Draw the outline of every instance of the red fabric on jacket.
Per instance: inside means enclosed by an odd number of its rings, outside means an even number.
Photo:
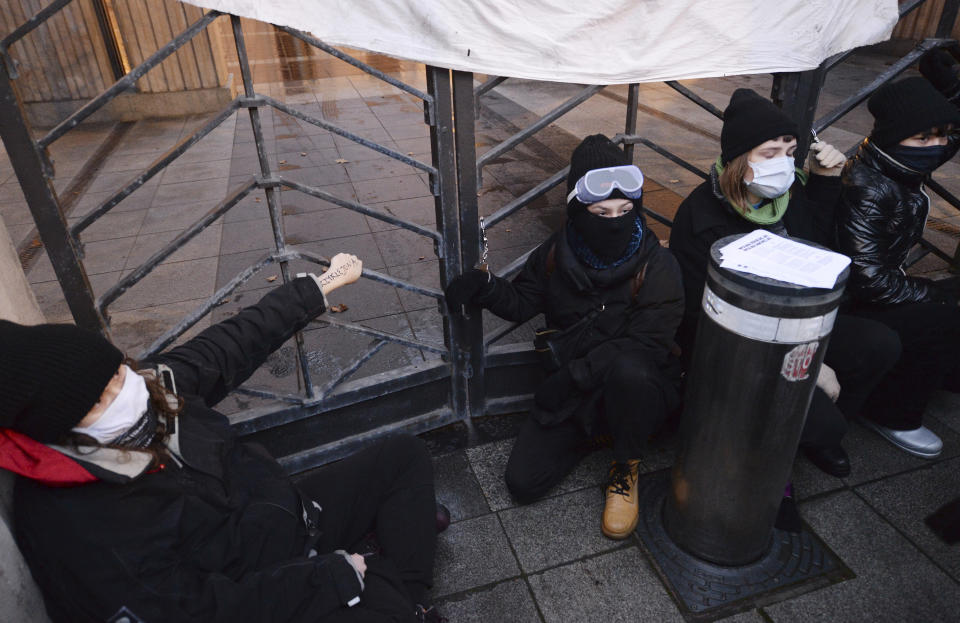
[[[47,485],[61,487],[75,486],[97,481],[96,477],[74,460],[58,451],[23,434],[8,428],[0,428],[0,467]]]

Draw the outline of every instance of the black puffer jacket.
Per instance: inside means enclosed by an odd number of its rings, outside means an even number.
[[[495,279],[491,288],[476,300],[501,318],[523,323],[543,311],[548,328],[566,329],[595,310],[603,309],[592,323],[579,350],[567,365],[577,390],[559,414],[541,414],[554,423],[572,415],[585,424],[590,422],[597,393],[611,364],[620,353],[626,351],[640,352],[656,365],[666,367],[683,311],[683,292],[678,264],[669,251],[661,246],[649,229],[645,231],[640,248],[629,260],[617,267],[599,270],[586,266],[579,261],[568,243],[565,229],[553,235],[530,255],[523,269],[513,280]],[[643,271],[642,285],[634,296],[634,278]]]
[[[238,441],[226,418],[209,408],[250,375],[270,353],[325,308],[323,297],[312,278],[303,278],[272,291],[259,302],[156,359],[172,368],[185,407],[167,444],[173,457],[159,470],[146,472],[150,457],[141,452],[98,451],[92,454],[66,452],[101,480],[79,486],[53,487],[18,477],[14,506],[17,541],[43,593],[50,617],[58,623],[121,621],[169,622],[318,621],[362,592],[352,566],[339,553],[309,557],[320,509],[300,495],[279,464],[260,446]]]
[[[844,169],[842,198],[837,217],[838,250],[852,258],[851,275],[847,290],[857,302],[871,304],[892,304],[940,300],[942,295],[930,280],[906,275],[902,267],[910,251],[921,239],[929,212],[929,199],[923,189],[924,175],[898,164],[866,139],[857,154]],[[960,138],[954,134],[949,140],[949,156],[953,156],[960,147]]]

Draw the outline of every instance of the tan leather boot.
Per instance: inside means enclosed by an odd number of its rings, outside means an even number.
[[[614,539],[625,539],[633,532],[637,525],[639,508],[637,486],[639,460],[630,460],[626,463],[612,462],[605,491],[606,499],[602,522],[602,532],[608,537]]]

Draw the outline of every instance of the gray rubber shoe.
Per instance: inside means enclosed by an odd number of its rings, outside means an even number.
[[[908,453],[923,458],[931,459],[940,455],[943,447],[942,440],[931,430],[923,426],[912,430],[896,430],[881,426],[865,418],[861,418],[861,422],[885,438],[893,444]]]

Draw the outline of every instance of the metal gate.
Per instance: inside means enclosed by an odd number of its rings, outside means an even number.
[[[425,123],[430,127],[431,161],[426,163],[257,91],[253,80],[240,18],[210,11],[95,98],[39,138],[33,136],[16,92],[16,71],[7,50],[72,0],[57,0],[0,42],[0,132],[76,324],[110,334],[109,307],[163,262],[255,191],[264,190],[274,250],[267,256],[247,266],[138,356],[163,350],[267,266],[279,266],[284,282],[291,278],[289,263],[297,260],[325,266],[326,258],[291,246],[284,232],[281,191],[301,193],[409,231],[434,243],[441,285],[480,261],[484,231],[480,222],[483,171],[601,91],[601,86],[585,86],[566,101],[479,155],[476,146],[477,111],[488,94],[507,79],[495,76],[476,87],[473,74],[427,66],[424,92],[293,28],[279,27],[283,32],[316,49],[333,56],[422,101]],[[365,267],[362,278],[435,299],[443,321],[443,344],[414,339],[325,316],[321,322],[371,339],[336,376],[321,384],[314,383],[302,334],[295,341],[301,392],[293,394],[246,387],[237,391],[268,400],[269,404],[230,417],[239,433],[263,443],[293,473],[343,456],[373,438],[401,430],[416,433],[460,421],[471,431],[473,417],[527,409],[539,374],[529,341],[502,342],[519,328],[511,323],[490,326],[490,317],[474,308],[465,316],[446,314],[442,291]],[[52,181],[55,174],[46,149],[217,20],[230,20],[244,89],[228,106],[149,165],[75,224],[68,225]],[[237,112],[247,110],[260,171],[231,189],[226,197],[102,295],[95,295],[84,267],[82,233]],[[266,150],[260,115],[271,109],[374,150],[427,175],[435,205],[435,227],[427,227],[284,176],[272,164]],[[818,120],[813,117],[826,73],[850,54],[830,58],[814,71],[776,76],[773,93],[775,100],[798,119],[801,131],[798,161],[802,162],[809,144],[806,129],[827,127],[929,51],[955,43],[946,37],[955,20],[960,0],[946,1],[936,38],[928,39],[836,109]],[[502,224],[551,192],[566,179],[566,163],[557,163],[557,171],[488,212],[482,224],[488,229]],[[641,144],[704,179],[707,173],[637,131],[639,85],[629,85],[623,132],[615,137],[632,157],[634,145]],[[441,358],[359,379],[350,378],[388,343],[437,354]],[[722,112],[679,83],[668,82],[673,89],[719,118]],[[495,271],[505,278],[517,273],[530,251]],[[960,202],[936,183],[930,187],[960,210]],[[918,7],[924,0],[914,0],[901,5],[902,16]],[[650,217],[669,227],[669,217],[647,210]],[[946,260],[953,260],[935,248],[931,249]]]

